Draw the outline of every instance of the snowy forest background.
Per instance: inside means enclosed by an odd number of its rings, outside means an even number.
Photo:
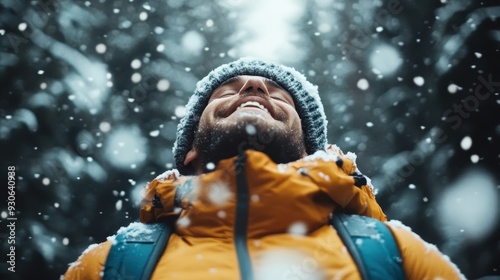
[[[317,0],[313,1],[173,0],[130,1],[108,0],[82,1],[56,0],[38,1],[2,0],[0,6],[0,139],[2,184],[6,187],[8,166],[16,167],[16,274],[7,271],[7,199],[1,203],[1,276],[23,279],[40,278],[57,279],[88,245],[105,240],[119,228],[137,219],[140,191],[147,182],[172,166],[172,148],[176,126],[197,81],[218,65],[243,56],[263,57],[294,67],[319,87],[329,121],[329,140],[345,151],[356,152],[359,169],[371,178],[378,191],[377,198],[390,219],[400,220],[426,240],[435,244],[456,263],[468,278],[500,274],[500,118],[500,10],[495,1],[416,1],[408,0],[366,1]]]

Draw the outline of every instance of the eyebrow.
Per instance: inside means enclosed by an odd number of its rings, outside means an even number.
[[[265,78],[264,82],[267,86],[268,85],[281,89],[286,91],[283,87],[273,80],[266,78]]]
[[[241,80],[241,77],[237,76],[233,77],[232,77],[223,82],[219,87],[229,84],[235,83]]]

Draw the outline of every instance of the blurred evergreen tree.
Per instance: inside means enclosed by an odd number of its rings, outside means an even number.
[[[142,186],[164,170],[173,167],[171,150],[178,120],[197,80],[213,68],[234,58],[233,47],[247,38],[238,35],[236,22],[243,14],[233,9],[237,1],[180,1],[176,0],[139,2],[131,1],[29,1],[5,0],[0,5],[0,83],[2,87],[0,110],[0,138],[3,170],[14,164],[17,170],[16,207],[19,220],[16,232],[17,278],[26,279],[42,275],[56,279],[90,243],[99,242],[138,217],[137,200]],[[499,9],[493,1],[443,1],[424,4],[409,0],[364,1],[307,0],[305,16],[297,20],[302,36],[296,44],[306,50],[307,58],[293,65],[319,87],[329,121],[329,139],[344,150],[359,153],[358,167],[372,179],[379,192],[378,199],[390,218],[401,220],[428,241],[437,245],[471,278],[487,274],[498,274],[500,222],[483,240],[468,240],[460,231],[450,234],[443,230],[437,215],[438,200],[454,181],[473,166],[481,168],[494,176],[498,187],[499,141],[500,128],[498,117],[500,72],[498,68],[500,41]],[[467,135],[474,141],[470,149],[462,149],[461,142]],[[463,104],[465,114],[458,119],[454,107]],[[476,90],[480,86],[484,95],[476,96]],[[478,155],[478,162],[471,162],[471,155]],[[2,243],[2,252],[7,250],[7,243]],[[3,261],[2,273],[7,270]]]
[[[144,184],[172,165],[171,148],[173,144],[177,122],[198,78],[210,70],[223,53],[230,49],[226,39],[233,30],[226,7],[202,1],[173,1],[88,1],[79,3],[68,1],[3,1],[2,6],[1,74],[2,100],[0,108],[2,168],[15,164],[19,178],[17,183],[16,208],[19,219],[16,234],[17,277],[21,279],[35,278],[42,275],[47,278],[58,278],[89,244],[103,241],[120,227],[138,218],[137,197]],[[117,131],[133,132],[142,143],[136,157],[146,156],[136,164],[120,165],[118,159],[128,147],[109,147],[122,144],[110,140]],[[6,271],[6,262],[2,262],[2,273]],[[2,243],[3,252],[8,244]]]
[[[366,2],[314,1],[308,7],[308,18],[304,30],[311,43],[309,56],[301,67],[319,87],[325,104],[329,121],[329,140],[344,149],[358,153],[358,165],[363,172],[371,177],[379,193],[377,198],[390,218],[401,220],[426,240],[436,245],[453,259],[468,277],[473,278],[488,274],[499,274],[499,268],[495,260],[500,254],[499,232],[500,224],[496,223],[483,241],[467,239],[463,229],[445,229],[436,212],[443,194],[460,176],[472,168],[483,168],[495,181],[498,196],[499,119],[493,116],[500,103],[499,96],[500,69],[494,62],[500,58],[499,5],[491,1],[445,1],[423,4],[407,0],[398,1]],[[464,150],[460,143],[468,135],[474,143],[472,149]],[[465,114],[458,119],[454,107],[462,104]],[[483,90],[484,101],[474,97],[476,89],[483,86]],[[471,163],[471,155],[478,155],[480,161]],[[489,95],[483,81],[490,81]]]

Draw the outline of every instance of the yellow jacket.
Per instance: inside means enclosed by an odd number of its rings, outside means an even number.
[[[213,172],[188,178],[180,176],[174,172],[168,172],[149,183],[145,191],[140,213],[140,220],[144,223],[162,222],[171,219],[177,219],[175,230],[152,275],[152,279],[240,279],[240,265],[238,256],[244,255],[248,256],[256,279],[361,279],[356,265],[334,229],[329,224],[329,218],[335,210],[367,216],[386,221],[385,215],[375,200],[371,186],[357,169],[354,162],[337,150],[320,152],[288,164],[275,164],[265,154],[255,151],[247,151],[244,156],[221,160]],[[406,279],[464,279],[457,268],[433,246],[426,243],[408,229],[395,223],[387,223],[394,236],[401,252]],[[66,272],[65,279],[101,279],[102,272],[112,241],[108,240],[87,250]],[[241,171],[247,183],[241,181]]]

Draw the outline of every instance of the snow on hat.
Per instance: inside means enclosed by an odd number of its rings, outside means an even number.
[[[290,93],[293,98],[297,112],[301,120],[305,141],[306,150],[309,155],[319,150],[324,150],[327,143],[327,122],[322,103],[316,86],[307,81],[305,76],[300,73],[293,68],[284,66],[261,60],[250,58],[240,58],[240,59],[230,63],[222,65],[213,70],[205,77],[197,83],[195,91],[189,100],[186,106],[186,114],[181,120],[177,128],[176,140],[173,147],[173,154],[176,166],[180,173],[186,175],[194,173],[194,168],[190,165],[184,165],[185,156],[192,146],[201,115],[207,105],[212,92],[224,82],[230,78],[242,75],[260,76],[271,79],[277,83]]]

